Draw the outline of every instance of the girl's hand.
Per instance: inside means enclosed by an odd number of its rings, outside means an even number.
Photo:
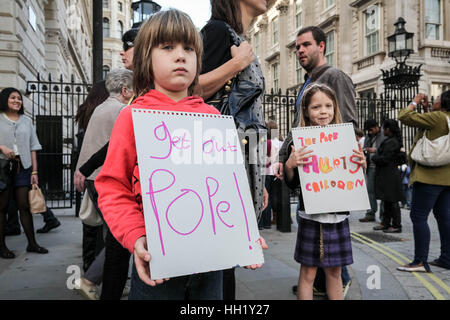
[[[137,272],[141,280],[146,284],[151,286],[155,286],[161,284],[165,281],[169,280],[168,278],[164,279],[152,280],[151,278],[149,264],[151,257],[150,253],[147,250],[147,244],[146,237],[144,236],[136,240],[134,247],[134,260]]]
[[[358,144],[358,150],[353,149],[353,157],[359,158],[359,162],[358,160],[354,161],[356,163],[362,167],[365,171],[367,167],[366,157],[365,159],[364,153],[360,144]]]
[[[286,166],[291,169],[293,169],[301,165],[310,163],[309,162],[308,160],[311,156],[311,152],[312,154],[313,150],[309,150],[305,151],[305,149],[308,147],[306,146],[299,148],[296,152],[294,146],[291,146],[291,153],[289,158],[287,162],[286,161]]]
[[[258,242],[259,242],[263,250],[264,248],[264,250],[268,249],[268,247],[265,241],[261,236],[257,241]],[[250,269],[254,270],[258,269],[262,267],[262,264],[254,264],[252,265],[247,266],[243,267],[246,269]]]

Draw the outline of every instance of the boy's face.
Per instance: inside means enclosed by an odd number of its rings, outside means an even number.
[[[197,73],[197,54],[192,46],[179,43],[162,43],[152,49],[152,66],[154,78],[155,89],[174,99],[179,100],[187,96],[188,89],[194,80]]]

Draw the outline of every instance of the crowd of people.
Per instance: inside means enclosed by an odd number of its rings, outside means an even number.
[[[312,153],[304,148],[294,149],[291,131],[284,140],[275,121],[265,121],[262,106],[265,84],[260,64],[245,36],[252,20],[267,11],[266,1],[232,0],[211,0],[212,17],[199,34],[188,15],[178,10],[172,9],[156,13],[140,26],[125,33],[121,55],[126,69],[111,70],[104,81],[95,84],[77,113],[79,154],[73,181],[77,190],[84,193],[82,222],[83,238],[83,274],[78,289],[87,299],[118,300],[125,294],[130,299],[212,299],[234,300],[236,295],[235,268],[166,279],[151,279],[149,265],[151,254],[147,248],[146,231],[142,209],[142,199],[131,108],[214,114],[220,114],[222,102],[229,96],[234,81],[249,81],[261,91],[253,99],[247,115],[256,127],[268,129],[265,148],[253,150],[244,144],[242,150],[254,207],[260,230],[271,227],[278,214],[276,183],[281,181],[294,190],[300,186],[298,168],[310,161]],[[364,122],[364,131],[358,128],[354,86],[350,77],[342,71],[327,64],[325,57],[327,46],[325,33],[318,27],[311,26],[299,30],[296,40],[297,57],[306,74],[295,105],[295,114],[292,127],[322,126],[353,122],[358,149],[353,150],[355,162],[364,170],[371,207],[359,221],[363,223],[375,222],[380,199],[380,224],[372,228],[387,233],[402,233],[400,204],[409,210],[414,228],[415,255],[413,261],[398,270],[429,272],[428,257],[430,234],[427,219],[432,209],[438,223],[441,245],[441,256],[430,264],[450,269],[450,163],[435,167],[426,166],[405,157],[399,123],[393,119],[384,119],[381,127],[374,118]],[[342,300],[352,283],[346,267],[353,263],[349,219],[350,212],[327,212],[307,215],[301,191],[296,211],[298,225],[294,259],[301,265],[298,282],[292,289],[299,299],[308,300],[315,294],[327,295],[329,299]],[[2,91],[0,105],[0,151],[1,168],[8,171],[5,187],[0,188],[0,256],[8,260],[15,257],[5,244],[8,206],[14,201],[19,209],[21,222],[29,243],[27,251],[41,253],[49,252],[35,242],[33,220],[28,208],[27,192],[31,184],[38,184],[36,153],[41,147],[31,121],[23,115],[22,95],[18,89],[8,88]],[[450,91],[445,91],[429,112],[417,113],[416,105],[428,106],[428,97],[420,93],[409,106],[399,112],[399,120],[405,125],[420,128],[416,141],[425,135],[432,140],[449,134]],[[133,257],[130,289],[126,287],[131,254]],[[50,219],[45,232],[59,226],[59,221]],[[235,117],[238,134],[245,134],[246,130]],[[261,161],[254,163],[250,160],[250,152],[255,152]],[[268,249],[264,239],[259,238],[261,248]],[[254,270],[262,267],[257,264],[245,267]]]

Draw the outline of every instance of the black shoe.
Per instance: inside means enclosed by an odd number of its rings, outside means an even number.
[[[15,229],[17,230],[8,230],[5,232],[5,236],[10,236],[19,235],[21,234],[21,230],[19,229]]]
[[[30,252],[42,254],[47,254],[49,251],[45,248],[41,247],[37,245],[35,246],[28,246],[26,249],[27,252]]]
[[[390,227],[388,228],[383,230],[384,233],[400,233],[402,232],[402,228],[398,228]]]
[[[58,221],[57,221],[53,223],[46,223],[42,228],[37,230],[36,232],[39,233],[46,233],[55,228],[59,227],[62,224]]]
[[[3,249],[5,250],[0,251],[0,257],[4,259],[13,259],[15,258],[15,254],[11,251],[7,249]]]
[[[434,261],[427,263],[430,265],[446,269],[450,269],[450,266],[444,264],[441,260],[437,259],[434,260]]]

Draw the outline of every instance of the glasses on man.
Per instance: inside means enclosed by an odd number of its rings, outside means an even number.
[[[129,50],[130,48],[134,47],[134,43],[130,41],[126,41],[128,42],[124,42],[123,45],[123,49],[125,52]]]

